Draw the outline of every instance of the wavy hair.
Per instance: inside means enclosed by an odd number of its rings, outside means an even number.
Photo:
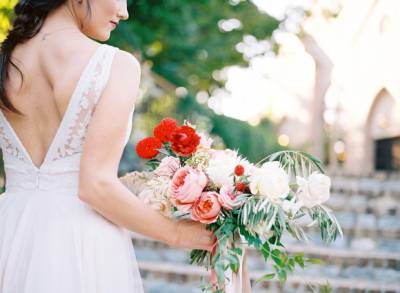
[[[5,87],[5,83],[9,77],[9,73],[8,69],[10,64],[21,74],[22,82],[23,84],[24,79],[22,71],[18,67],[11,59],[12,52],[17,45],[23,43],[32,38],[39,32],[43,25],[45,20],[49,13],[55,10],[68,1],[69,0],[20,0],[14,8],[14,15],[12,23],[12,28],[9,30],[6,38],[1,45],[0,50],[0,108],[6,111],[10,111],[18,114],[23,115],[11,102],[7,95]],[[89,14],[91,13],[90,2],[87,0]]]

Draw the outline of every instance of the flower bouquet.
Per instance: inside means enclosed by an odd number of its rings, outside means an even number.
[[[153,129],[154,136],[145,138],[136,144],[136,151],[139,156],[147,160],[146,164],[150,167],[151,175],[137,196],[166,216],[179,218],[186,217],[207,224],[207,228],[213,231],[215,238],[215,246],[212,252],[197,250],[190,251],[191,262],[211,269],[211,284],[209,289],[215,292],[236,292],[241,285],[241,275],[245,247],[253,247],[262,254],[264,260],[272,263],[272,271],[265,274],[259,281],[269,280],[276,277],[283,283],[296,266],[304,267],[306,262],[316,262],[303,256],[302,252],[292,256],[285,251],[282,236],[285,230],[294,238],[300,240],[308,239],[303,223],[309,221],[308,226],[317,225],[323,240],[328,243],[334,241],[342,231],[335,217],[329,209],[322,205],[330,196],[330,178],[325,175],[318,160],[307,153],[292,151],[283,151],[271,154],[256,164],[250,162],[232,149],[218,150],[212,148],[212,140],[203,133],[198,133],[195,126],[186,121],[181,126],[173,118],[165,118]]]

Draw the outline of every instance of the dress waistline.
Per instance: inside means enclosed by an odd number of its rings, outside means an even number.
[[[79,178],[79,171],[72,170],[70,171],[63,170],[58,172],[50,171],[44,171],[38,170],[34,171],[30,170],[15,170],[10,168],[6,168],[6,181],[5,188],[7,192],[45,191],[58,192],[64,190],[68,192],[78,192]]]

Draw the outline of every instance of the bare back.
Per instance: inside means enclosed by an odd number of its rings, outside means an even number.
[[[34,38],[22,45],[17,46],[12,53],[12,59],[23,73],[24,80],[21,87],[21,75],[13,66],[9,66],[9,78],[6,84],[7,94],[14,105],[25,114],[25,117],[9,112],[3,112],[28,152],[34,164],[38,166],[42,163],[64,115],[73,92],[86,65],[99,44],[83,35],[65,32],[65,37],[69,37],[67,43],[61,36],[55,36],[42,41],[40,37]]]

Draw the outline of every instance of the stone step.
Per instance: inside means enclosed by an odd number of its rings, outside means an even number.
[[[353,247],[347,247],[345,241],[339,239],[335,245],[327,246],[310,243],[288,243],[288,241],[282,241],[289,244],[286,245],[286,251],[290,253],[295,253],[304,252],[306,255],[325,259],[329,261],[342,260],[351,259],[357,261],[368,261],[377,263],[380,262],[387,265],[388,261],[400,266],[400,250],[395,250],[389,246],[387,250],[383,250],[374,246],[370,246],[371,239],[357,239],[358,243],[354,242]],[[147,255],[157,261],[161,255],[167,261],[176,259],[180,262],[187,262],[188,258],[188,251],[176,249],[155,241],[136,233],[132,233],[132,240],[135,248],[144,251],[148,251]],[[251,255],[256,254],[256,251],[252,248],[247,249]],[[158,251],[158,255],[152,255],[153,251]],[[400,241],[395,242],[398,244],[400,249]]]
[[[332,189],[336,191],[347,192],[345,193],[352,194],[359,193],[371,196],[379,196],[387,194],[390,194],[398,198],[400,195],[400,181],[398,178],[394,179],[381,179],[364,177],[358,178],[345,177],[334,176],[332,179]]]
[[[294,274],[290,276],[284,290],[281,289],[277,280],[261,284],[255,284],[254,281],[265,273],[270,272],[271,264],[266,265],[262,257],[253,249],[247,250],[248,255],[247,264],[253,281],[254,289],[253,293],[258,292],[311,292],[307,287],[323,285],[328,281],[334,289],[333,292],[349,292],[349,290],[369,290],[373,292],[395,292],[400,289],[400,253],[389,251],[385,252],[379,250],[367,251],[359,249],[343,249],[306,244],[292,244],[286,248],[290,253],[304,252],[307,257],[317,257],[326,261],[323,265],[308,265],[305,270],[297,268]],[[189,264],[188,251],[169,247],[163,244],[137,234],[133,233],[133,241],[136,252],[136,256],[140,264],[142,274],[149,287],[149,292],[164,292],[157,289],[162,287],[163,282],[170,287],[165,292],[197,292],[201,277],[207,278],[209,274],[205,269]]]
[[[351,277],[331,277],[322,275],[319,267],[313,271],[309,271],[307,274],[299,273],[289,276],[285,286],[289,290],[293,287],[314,285],[313,286],[325,285],[328,282],[335,289],[368,290],[382,292],[398,292],[400,289],[400,277],[393,276],[392,280],[373,279],[359,276]],[[164,281],[167,287],[170,282],[176,287],[178,283],[189,291],[185,292],[201,292],[196,290],[200,283],[201,277],[208,278],[209,273],[204,269],[190,265],[180,264],[172,264],[163,262],[147,261],[140,261],[139,265],[143,279],[147,282]],[[255,280],[267,272],[259,271],[251,271],[250,276],[252,281],[252,285],[255,290],[267,289],[272,287],[277,288],[277,280],[273,280],[260,284],[255,284]],[[177,288],[175,292],[184,292]],[[170,292],[168,291],[157,291],[160,292]],[[193,288],[192,291],[187,288]]]
[[[330,198],[325,204],[331,208],[336,211],[344,211],[353,212],[359,214],[372,214],[376,215],[378,219],[382,216],[395,216],[400,217],[400,208],[398,204],[399,199],[389,195],[373,197],[363,194],[351,194],[344,192],[332,192]]]

